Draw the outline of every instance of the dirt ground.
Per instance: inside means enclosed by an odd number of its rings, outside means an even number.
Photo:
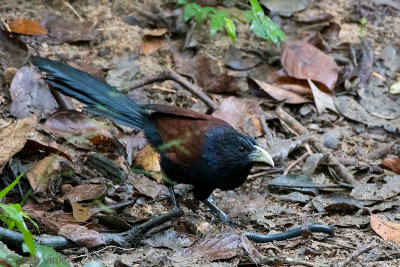
[[[214,193],[216,204],[239,224],[235,226],[226,225],[216,222],[209,210],[202,204],[194,200],[191,193],[187,193],[178,200],[185,213],[183,217],[159,227],[147,235],[144,240],[131,249],[110,246],[94,249],[66,249],[60,252],[75,266],[81,266],[91,261],[100,261],[106,266],[250,266],[256,265],[249,253],[243,252],[225,259],[213,260],[196,256],[184,257],[176,252],[184,246],[176,240],[177,246],[156,244],[161,240],[152,239],[156,233],[164,233],[168,229],[184,235],[183,239],[191,244],[200,242],[215,234],[228,233],[257,232],[265,234],[279,232],[311,223],[334,226],[335,237],[329,238],[322,234],[285,241],[261,244],[252,243],[258,252],[265,257],[277,261],[261,264],[280,266],[335,266],[343,262],[347,266],[400,266],[400,245],[394,241],[385,241],[371,228],[369,208],[389,221],[395,222],[400,220],[398,195],[381,202],[357,202],[350,196],[351,188],[319,188],[317,193],[305,193],[300,190],[278,190],[268,185],[273,179],[282,174],[283,170],[308,150],[301,146],[275,165],[277,171],[260,176],[256,173],[267,170],[260,165],[256,167],[244,185],[233,191],[226,192],[218,190]],[[79,21],[77,14],[84,20],[95,23],[95,35],[91,40],[60,44],[39,36],[20,35],[20,39],[27,44],[30,54],[43,56],[75,63],[83,69],[111,81],[116,81],[106,74],[117,67],[129,54],[136,59],[131,63],[140,69],[127,79],[127,83],[135,79],[155,75],[167,69],[177,69],[170,46],[181,47],[186,37],[164,36],[162,46],[152,55],[143,55],[143,39],[146,27],[128,24],[126,20],[130,16],[144,22],[149,20],[141,14],[152,12],[150,2],[159,5],[166,1],[126,0],[118,1],[96,0],[69,1],[73,9],[61,1],[42,0],[22,1],[11,1],[1,0],[0,17],[4,20],[23,18],[39,22],[51,12],[69,19]],[[358,163],[349,163],[345,166],[359,181],[379,184],[388,173],[382,170],[375,172],[373,166],[378,166],[386,155],[400,157],[400,146],[393,143],[398,141],[398,133],[386,131],[381,127],[372,127],[331,112],[317,114],[312,104],[285,105],[286,110],[320,140],[335,143],[330,150],[337,158],[350,158]],[[367,22],[363,31],[359,22],[353,20],[361,4],[369,1],[322,0],[310,1],[307,8],[288,18],[281,18],[282,28],[291,40],[301,39],[310,31],[311,26],[294,24],[294,17],[323,12],[329,13],[341,28],[337,43],[360,43],[359,35],[362,31],[370,42],[376,60],[387,46],[399,48],[400,11],[395,9],[384,9],[368,10]],[[180,86],[170,81],[130,92],[131,97],[141,103],[163,103],[190,108],[203,113],[208,110],[207,106]],[[163,186],[155,197],[135,195],[136,204],[119,212],[125,221],[137,223],[157,214],[166,213],[172,205],[164,199],[168,192]],[[215,59],[222,60],[232,41],[223,31],[211,37],[205,24],[193,33],[196,54],[203,53]],[[249,29],[243,25],[237,27],[238,33],[236,47],[250,51],[266,52],[266,42],[245,33]],[[297,136],[280,124],[276,116],[266,122],[276,140],[294,140]],[[228,70],[228,73],[237,77],[261,77],[270,67],[267,60],[257,68],[247,71]],[[331,170],[328,165],[321,165],[315,173],[315,179],[321,184],[334,184]],[[11,99],[5,89],[0,94],[0,113],[5,120],[10,111]],[[82,160],[88,152],[70,146],[66,151],[76,163]],[[393,144],[384,156],[367,159],[367,155]],[[274,110],[278,104],[272,101],[263,100],[262,107],[267,112]],[[289,173],[303,173],[305,161],[299,161]],[[341,84],[335,91],[337,95],[346,94],[355,95]],[[211,94],[216,103],[222,102],[226,95]],[[386,88],[397,80],[395,75],[385,81]],[[270,143],[264,133],[259,139],[260,144]],[[249,97],[246,84],[240,97]],[[400,104],[398,96],[391,96],[392,100]],[[57,141],[47,136],[47,144]],[[301,195],[288,195],[297,192]],[[183,186],[176,191],[184,190]],[[365,252],[359,251],[367,247]],[[299,198],[308,197],[303,201]]]

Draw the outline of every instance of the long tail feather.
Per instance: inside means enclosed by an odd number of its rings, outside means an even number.
[[[138,130],[144,130],[146,134],[146,129],[152,124],[149,120],[149,113],[126,96],[104,81],[87,73],[60,62],[40,57],[32,57],[30,61],[41,70],[47,73],[47,77],[45,79],[59,91],[66,95],[74,98],[85,104],[88,111],[115,121],[117,123],[131,127]]]

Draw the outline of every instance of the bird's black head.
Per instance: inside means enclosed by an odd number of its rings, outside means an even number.
[[[256,162],[263,162],[273,166],[275,165],[271,157],[265,150],[258,146],[258,145],[254,138],[241,134],[232,127],[228,125],[224,125],[222,126],[216,126],[208,130],[206,134],[206,142],[204,154],[203,154],[208,160],[210,167],[218,167],[218,168],[226,171],[230,170],[234,170],[242,167],[251,166]]]

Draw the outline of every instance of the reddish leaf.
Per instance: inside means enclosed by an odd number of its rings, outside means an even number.
[[[400,174],[400,158],[385,158],[381,164],[379,166],[387,170],[394,172],[398,174]]]
[[[15,33],[30,35],[45,35],[47,34],[47,30],[45,29],[37,23],[31,20],[25,19],[17,19],[13,20],[7,21],[11,31]]]
[[[338,77],[338,66],[332,58],[313,46],[303,41],[290,41],[285,43],[282,48],[281,60],[283,67],[288,75],[297,79],[305,80],[310,79],[323,85],[324,85],[323,91],[330,93],[332,92],[336,84]],[[322,87],[316,85],[320,88]]]
[[[72,203],[73,202],[77,202],[82,201],[91,200],[103,197],[105,193],[106,189],[106,186],[102,184],[83,184],[72,188],[63,195],[64,200],[68,200]]]
[[[22,150],[25,156],[26,154],[30,155],[41,152],[42,154],[43,152],[45,156],[48,156],[52,154],[61,156],[68,160],[72,163],[72,160],[70,156],[61,151],[56,148],[44,145],[33,140],[28,139],[25,144],[25,145]]]
[[[181,56],[176,52],[173,53],[175,63],[178,67],[177,71],[182,74],[193,77],[199,85],[206,91],[212,93],[222,93],[229,94],[236,93],[240,91],[239,82],[238,78],[227,74],[226,70],[223,69],[223,64],[219,61],[211,58],[203,54],[199,54],[192,58],[185,58]]]
[[[219,107],[214,111],[212,115],[225,121],[232,125],[233,127],[241,132],[251,136],[256,137],[263,135],[263,129],[258,116],[264,112],[260,107],[256,100],[250,99],[242,100],[244,99],[238,99],[234,97],[228,97],[222,101]]]
[[[68,224],[61,227],[61,228],[58,234],[63,236],[77,244],[86,247],[94,247],[102,245],[106,244],[105,243],[105,241],[102,235],[98,232],[94,230],[90,230],[84,226],[80,226]]]
[[[276,100],[280,101],[284,101],[285,103],[292,104],[297,104],[311,102],[311,100],[304,97],[293,92],[261,81],[255,79],[251,79],[255,82],[256,82],[259,87],[269,95]]]

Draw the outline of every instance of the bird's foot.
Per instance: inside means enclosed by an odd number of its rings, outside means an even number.
[[[225,212],[224,212],[214,204],[212,195],[209,195],[211,196],[204,201],[204,202],[210,209],[215,216],[218,221],[224,224],[231,225],[236,225],[236,223],[231,220],[226,214]]]

